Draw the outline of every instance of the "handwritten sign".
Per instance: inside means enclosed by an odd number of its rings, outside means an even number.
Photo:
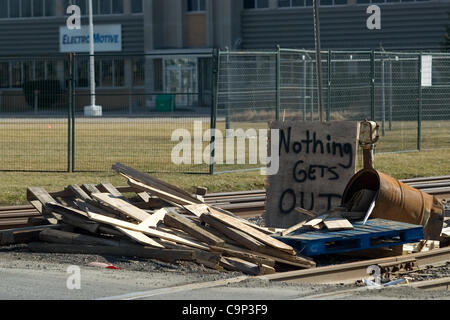
[[[357,138],[359,134],[359,124],[354,122],[305,123],[276,121],[270,123],[270,129],[279,129],[279,173],[268,177],[268,182],[265,221],[267,226],[272,227],[287,228],[301,221],[304,216],[294,209],[299,207],[320,213],[340,205],[343,192],[349,180],[355,173],[355,169],[357,150]]]

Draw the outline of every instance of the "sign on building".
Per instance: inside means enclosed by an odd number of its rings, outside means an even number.
[[[308,123],[275,121],[270,124],[270,129],[279,129],[279,161],[280,167],[277,175],[268,176],[268,180],[265,221],[267,226],[272,227],[287,228],[301,221],[301,214],[294,209],[299,207],[317,212],[323,212],[340,205],[343,192],[348,182],[355,172],[357,149],[357,138],[359,134],[359,124],[355,122]]]
[[[122,51],[122,26],[119,24],[115,24],[111,25],[94,25],[94,36],[95,52],[118,52]],[[60,47],[60,52],[66,53],[69,52],[89,52],[89,26],[81,26],[81,29],[68,29],[67,26],[61,26],[59,39]]]

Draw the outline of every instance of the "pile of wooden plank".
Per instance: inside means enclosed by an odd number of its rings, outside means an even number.
[[[311,268],[316,266],[312,259],[298,255],[292,247],[272,237],[274,231],[255,225],[226,211],[204,203],[201,198],[192,195],[181,189],[136,170],[119,163],[112,168],[126,178],[135,195],[145,200],[157,199],[161,207],[150,210],[143,204],[138,206],[107,182],[99,185],[68,185],[63,192],[50,194],[42,187],[28,187],[27,192],[27,199],[43,216],[49,224],[18,230],[8,230],[0,234],[0,243],[4,245],[26,241],[31,251],[42,252],[92,254],[126,256],[155,259],[171,262],[180,261],[194,261],[207,267],[222,270],[239,271],[252,275],[270,274],[276,272],[278,268],[287,269]]]

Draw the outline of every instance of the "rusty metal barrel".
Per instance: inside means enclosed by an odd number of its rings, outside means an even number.
[[[370,218],[378,218],[420,225],[424,226],[424,239],[438,240],[442,231],[444,210],[443,205],[436,197],[409,186],[381,172],[371,169],[363,169],[353,176],[347,185],[343,195],[342,202],[343,206],[348,203],[355,193],[361,190],[366,189],[374,191],[378,193],[375,202],[375,206]]]

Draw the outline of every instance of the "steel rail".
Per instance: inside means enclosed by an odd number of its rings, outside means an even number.
[[[314,284],[337,284],[341,283],[348,284],[368,277],[368,273],[367,269],[371,266],[383,264],[399,265],[408,261],[415,259],[418,268],[423,268],[427,266],[440,265],[450,262],[450,247],[444,247],[446,248],[436,249],[426,252],[412,254],[405,256],[401,256],[368,260],[329,266],[319,267],[311,269],[284,272],[270,275],[260,276],[261,279],[275,281],[284,281]]]

